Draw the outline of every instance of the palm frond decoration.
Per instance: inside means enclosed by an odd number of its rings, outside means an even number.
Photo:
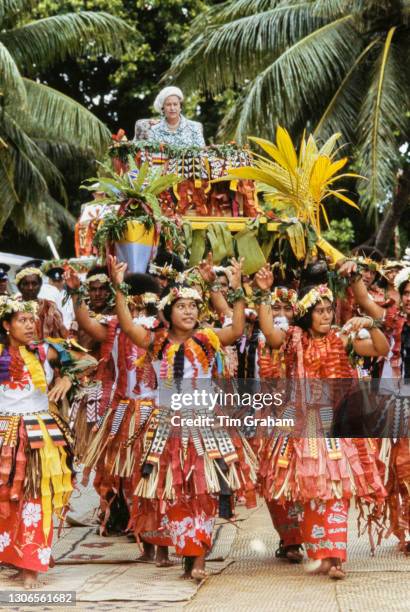
[[[120,205],[122,214],[126,214],[131,213],[133,217],[142,216],[151,216],[153,221],[162,216],[161,210],[157,196],[162,192],[176,184],[183,179],[177,175],[171,174],[161,176],[158,172],[151,171],[148,162],[144,162],[136,175],[131,172],[122,176],[118,176],[104,166],[104,170],[109,170],[108,176],[104,176],[87,179],[84,183],[83,188],[91,191],[95,191],[95,183],[99,184],[99,191],[104,192],[106,197],[105,201],[109,204],[116,204]]]
[[[337,182],[346,177],[361,178],[354,173],[340,173],[348,161],[347,157],[336,159],[337,150],[336,143],[341,134],[334,134],[320,147],[312,135],[303,137],[298,152],[296,149],[287,130],[279,126],[276,133],[276,143],[253,137],[249,139],[256,143],[269,157],[255,153],[255,167],[232,168],[228,170],[228,175],[221,180],[251,179],[257,181],[259,190],[263,195],[265,201],[287,221],[295,217],[300,223],[312,226],[318,237],[322,232],[322,218],[328,226],[328,217],[326,209],[327,200],[332,197],[358,209],[358,205],[346,195],[345,189],[336,187]]]
[[[94,238],[94,244],[98,246],[100,253],[104,252],[107,242],[115,242],[121,240],[127,228],[128,221],[137,221],[149,229],[155,226],[172,242],[176,249],[181,243],[174,221],[163,217],[158,195],[179,182],[183,179],[175,174],[161,175],[151,169],[148,162],[144,162],[138,170],[119,176],[103,165],[107,175],[88,179],[84,183],[83,188],[95,192],[95,184],[98,183],[98,191],[105,193],[104,203],[112,206],[111,212],[104,218],[97,231]]]

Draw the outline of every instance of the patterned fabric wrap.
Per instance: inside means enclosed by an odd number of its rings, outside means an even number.
[[[11,502],[9,515],[5,518],[0,515],[0,563],[12,565],[17,568],[25,569],[37,572],[46,572],[49,567],[52,549],[53,529],[49,530],[48,535],[45,535],[43,528],[44,517],[41,498],[29,498],[21,503],[17,501]]]
[[[301,533],[306,551],[309,558],[315,560],[327,558],[336,558],[343,562],[346,561],[347,545],[347,533],[348,501],[344,499],[331,499],[324,502],[318,502],[314,500],[305,503],[303,507],[303,511],[300,516],[301,522]]]
[[[314,402],[297,403],[305,410],[306,431],[303,438],[274,434],[265,445],[260,457],[260,474],[262,493],[267,500],[277,500],[284,503],[290,500],[304,504],[312,500],[326,503],[332,500],[347,500],[354,496],[360,501],[372,507],[372,517],[381,516],[386,492],[378,468],[378,449],[373,439],[336,438],[317,437],[317,431],[326,431],[332,418],[332,409],[322,404],[320,393]],[[316,379],[337,378],[352,379],[357,376],[350,364],[345,349],[335,330],[331,330],[325,337],[316,340],[297,327],[289,329],[285,352],[288,379],[293,376],[299,379]]]
[[[42,339],[47,337],[58,338],[68,338],[68,330],[65,328],[62,315],[55,304],[51,301],[43,299],[37,299],[39,307],[37,314],[36,333],[38,339]]]

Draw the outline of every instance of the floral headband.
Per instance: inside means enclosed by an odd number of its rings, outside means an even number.
[[[355,258],[354,258],[356,262],[359,266],[365,267],[372,271],[379,272],[380,268],[379,264],[375,261],[368,257],[359,256]]]
[[[110,283],[110,280],[108,276],[104,273],[98,273],[100,274],[95,274],[87,278],[86,281],[87,284],[98,281],[101,283],[105,284],[106,283]]]
[[[404,267],[396,276],[394,282],[394,283],[395,288],[398,292],[401,285],[406,282],[410,282],[410,267]]]
[[[170,291],[165,297],[160,300],[158,307],[159,310],[163,311],[166,306],[170,305],[174,302],[179,299],[190,299],[194,300],[198,302],[202,302],[201,297],[197,290],[193,289],[189,287],[173,287]]]
[[[381,270],[382,274],[388,271],[396,268],[400,268],[401,269],[406,267],[406,265],[402,262],[394,260],[387,260],[387,261],[383,263]]]
[[[0,319],[4,318],[4,316],[15,313],[22,312],[30,313],[36,315],[38,308],[38,304],[34,301],[23,301],[11,298],[7,296],[0,296]]]
[[[320,285],[310,290],[298,303],[298,313],[299,317],[304,316],[309,309],[324,299],[328,299],[329,301],[333,303],[334,299],[332,291],[325,285]]]
[[[43,279],[43,274],[39,268],[32,267],[28,267],[21,270],[16,274],[15,281],[17,285],[18,285],[21,280],[27,276],[34,275],[36,275]]]
[[[178,282],[182,282],[184,278],[184,274],[181,272],[179,272],[173,268],[172,264],[166,264],[162,267],[151,263],[149,269],[150,274],[161,276],[174,280]]]
[[[159,299],[157,294],[149,292],[139,295],[130,295],[127,299],[136,306],[146,306],[152,304],[157,304]]]
[[[284,287],[275,287],[271,294],[271,300],[272,306],[276,301],[285,302],[289,302],[294,308],[297,304],[297,294],[295,290]]]

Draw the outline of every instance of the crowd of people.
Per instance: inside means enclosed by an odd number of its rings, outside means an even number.
[[[372,549],[388,532],[397,536],[399,554],[410,554],[410,444],[408,439],[410,359],[410,266],[408,261],[385,261],[374,251],[331,262],[320,259],[292,271],[272,261],[251,276],[242,274],[242,261],[233,259],[215,267],[211,253],[196,267],[190,268],[174,254],[160,247],[146,274],[129,274],[126,264],[113,257],[81,274],[69,263],[27,261],[11,280],[8,265],[0,264],[0,563],[14,566],[27,589],[37,586],[37,575],[53,565],[52,546],[54,518],[65,520],[79,467],[85,485],[91,475],[99,500],[99,535],[126,534],[143,548],[141,560],[168,567],[170,545],[183,560],[185,578],[199,580],[206,578],[205,559],[211,548],[215,517],[234,520],[237,504],[255,507],[259,500],[265,500],[280,542],[274,556],[290,563],[301,563],[307,557],[306,570],[336,579],[345,578],[349,508],[355,500],[361,519],[367,523]],[[285,388],[284,401],[274,409],[262,406],[266,414],[296,416],[297,428],[249,427],[222,419],[211,425],[208,405],[181,405],[179,424],[174,424],[169,392],[225,387],[236,390],[244,380],[253,390]],[[160,91],[154,106],[162,118],[136,122],[135,138],[184,147],[205,145],[201,125],[182,116],[183,93],[174,86]],[[376,404],[374,429],[362,435],[351,426],[369,403]],[[368,397],[353,384],[358,380],[395,381],[385,396],[371,388]],[[216,414],[224,416],[224,406],[213,404]],[[229,414],[243,414],[239,401]]]
[[[99,534],[128,534],[143,548],[142,559],[162,567],[169,566],[168,548],[172,545],[184,561],[184,577],[201,580],[206,576],[205,560],[211,546],[215,517],[234,519],[236,503],[254,507],[258,499],[265,500],[280,541],[275,557],[298,564],[307,556],[307,571],[326,574],[333,579],[345,578],[349,506],[355,500],[371,534],[395,533],[398,541],[398,554],[410,553],[410,445],[408,436],[408,380],[410,376],[410,267],[404,261],[377,261],[377,254],[356,256],[337,262],[330,275],[326,260],[313,261],[306,267],[283,275],[273,261],[251,276],[244,276],[240,259],[214,266],[211,252],[197,267],[188,269],[176,255],[160,249],[146,274],[129,274],[126,264],[110,256],[105,265],[95,265],[82,278],[71,266],[42,266],[34,260],[24,265],[13,279],[17,292],[10,290],[7,266],[1,266],[0,291],[0,562],[17,567],[27,588],[37,585],[37,574],[52,566],[53,514],[64,520],[75,483],[76,466],[82,465],[84,483],[92,472],[99,499]],[[276,413],[304,411],[304,431],[266,429],[262,433],[220,422],[216,427],[187,417],[203,417],[209,407],[181,407],[185,425],[172,425],[173,410],[162,391],[166,386],[193,390],[204,384],[240,380],[267,381],[274,387],[283,379],[292,385],[302,381],[355,381],[359,379],[395,380],[393,420],[403,419],[406,428],[387,436],[335,437],[331,422],[350,396],[336,386],[329,392],[314,384],[299,403],[289,399]],[[338,296],[330,290],[336,276],[344,290]],[[44,283],[44,268],[50,283]]]

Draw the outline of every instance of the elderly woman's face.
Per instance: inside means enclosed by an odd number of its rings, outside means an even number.
[[[164,103],[163,109],[164,113],[166,119],[171,121],[176,119],[180,117],[181,111],[181,103],[179,97],[174,95],[172,95],[167,97]]]

